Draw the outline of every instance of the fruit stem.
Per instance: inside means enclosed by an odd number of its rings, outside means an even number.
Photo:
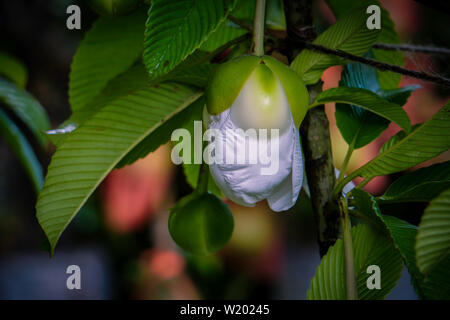
[[[265,16],[265,12],[266,0],[255,0],[254,28],[253,29],[253,54],[257,56],[264,56],[264,36]]]
[[[340,197],[339,202],[339,206],[340,210],[341,220],[343,231],[343,237],[345,257],[346,281],[346,294],[348,300],[358,300],[357,294],[356,281],[355,277],[354,264],[353,241],[352,242],[351,225],[348,212],[347,198]]]
[[[201,165],[199,172],[197,184],[196,191],[199,194],[203,194],[207,192],[208,191],[209,173],[209,166],[204,161]]]

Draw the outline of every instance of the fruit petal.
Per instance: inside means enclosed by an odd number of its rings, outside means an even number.
[[[230,116],[230,110],[227,110],[217,116],[212,116],[210,120],[210,128],[220,130],[222,134],[217,146],[224,149],[221,155],[222,159],[221,163],[214,162],[210,166],[210,171],[215,181],[227,197],[234,202],[244,206],[254,206],[256,202],[270,198],[269,206],[272,202],[274,211],[281,211],[289,209],[295,202],[301,187],[303,174],[301,162],[300,143],[298,130],[291,117],[291,127],[279,136],[278,163],[278,169],[274,174],[266,175],[261,175],[261,169],[268,166],[262,165],[259,161],[255,164],[247,162],[243,164],[230,163],[227,159],[228,152],[235,153],[235,144],[238,143],[237,147],[238,151],[246,148],[242,146],[247,140],[243,134],[238,131]],[[272,154],[265,148],[258,150],[258,155],[265,153]],[[283,191],[290,194],[287,199],[282,196]],[[280,187],[284,190],[280,191],[279,185],[286,183],[286,186]],[[294,176],[290,173],[295,169]],[[216,149],[216,157],[218,153]]]
[[[294,149],[292,156],[292,170],[290,174],[273,192],[267,199],[269,206],[272,210],[276,212],[285,211],[289,209],[295,205],[303,183],[303,162],[300,141],[300,136],[298,131],[296,130],[295,138]]]

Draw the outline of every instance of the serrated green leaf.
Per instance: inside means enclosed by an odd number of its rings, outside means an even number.
[[[394,23],[390,17],[389,12],[382,7],[378,1],[374,0],[361,0],[357,1],[349,0],[325,0],[330,7],[337,18],[340,19],[348,12],[357,7],[362,7],[366,8],[370,5],[374,4],[379,6],[381,10],[381,32],[377,40],[377,42],[392,44],[399,43],[400,41],[398,34],[396,32]],[[377,49],[371,49],[376,60],[396,65],[402,66],[404,62],[403,59],[403,53],[399,51],[389,51]],[[397,88],[401,78],[401,75],[392,72],[376,70],[376,72],[382,89],[387,90]]]
[[[214,1],[204,0],[188,0],[180,1],[154,0],[148,14],[148,19],[146,25],[143,59],[151,78],[155,78],[166,74],[173,69],[203,44],[207,39],[225,20],[229,12],[234,7],[235,1],[218,0]]]
[[[407,131],[409,131],[411,127],[409,118],[405,111],[399,106],[381,98],[376,94],[366,89],[356,88],[339,87],[337,88],[333,88],[322,92],[317,96],[313,106],[331,102],[341,103],[351,105],[356,105],[380,116],[396,123]]]
[[[100,93],[106,86],[108,82],[131,67],[142,53],[143,47],[143,37],[145,22],[145,9],[140,9],[132,14],[120,17],[102,17],[97,20],[91,30],[87,32],[78,49],[75,55],[72,63],[69,84],[69,101],[73,112],[78,111],[86,106],[88,102]]]
[[[336,124],[340,131],[344,139],[349,145],[352,144],[354,149],[360,148],[368,144],[380,135],[388,126],[390,122],[386,119],[366,110],[354,105],[347,106],[337,103],[335,109]],[[366,65],[355,63],[350,63],[345,66],[341,76],[340,86],[356,88],[363,88],[375,92],[379,89],[378,80],[374,69]]]
[[[394,23],[391,19],[388,11],[381,7],[381,27],[382,31],[377,41],[382,43],[393,44],[400,43],[400,38],[396,32]],[[403,53],[399,51],[391,51],[376,49],[372,49],[374,57],[377,61],[379,61],[394,65],[403,66],[404,62]],[[401,79],[401,75],[397,73],[386,71],[377,70],[378,77],[381,88],[385,90],[393,89],[397,88],[399,84]]]
[[[432,271],[428,275],[424,276],[417,265],[416,258],[416,239],[418,231],[417,227],[407,222],[392,216],[382,215],[374,197],[362,190],[354,189],[352,193],[355,206],[362,217],[379,228],[383,228],[383,223],[385,231],[389,233],[396,247],[402,256],[410,274],[412,283],[416,292],[420,298],[429,299],[450,299],[450,256],[448,255],[436,264]]]
[[[137,160],[156,150],[156,148],[170,140],[171,133],[175,129],[183,127],[183,123],[191,117],[196,104],[201,103],[198,99],[193,105],[187,108],[168,121],[162,124],[160,128],[153,134],[145,139],[137,145],[121,160],[117,166],[119,168],[133,163]],[[214,67],[212,64],[202,64],[198,65],[192,64],[185,64],[183,63],[174,70],[160,79],[163,81],[178,82],[182,84],[187,84],[201,88],[206,85],[207,80]]]
[[[362,55],[368,51],[378,37],[380,30],[375,29],[371,30],[366,27],[367,14],[365,12],[365,8],[359,8],[340,19],[317,38],[314,43],[333,49],[337,49],[345,51],[355,55]],[[345,63],[345,60],[334,56],[316,52],[309,50],[303,50],[295,59],[290,66],[296,71],[306,84],[314,84],[319,80],[324,70],[331,66]]]
[[[358,298],[364,300],[370,300],[383,299],[395,286],[400,277],[403,266],[400,256],[394,247],[389,237],[366,224],[360,224],[352,228],[352,235],[354,247],[354,257],[355,273],[357,284]],[[342,300],[346,298],[345,279],[345,269],[343,240],[339,239],[328,251],[317,269],[316,274],[312,280],[310,288],[307,293],[307,299],[312,300]],[[381,289],[369,290],[366,283],[369,275],[366,268],[371,265],[376,265],[380,267],[381,271],[382,284]]]
[[[336,104],[335,113],[336,123],[344,139],[349,145],[353,143],[353,148],[356,149],[363,147],[378,137],[389,125],[389,121],[375,114],[356,106],[344,106],[341,104]],[[408,86],[398,89],[384,91],[380,87],[376,72],[372,67],[363,64],[355,63],[350,63],[345,66],[341,76],[340,86],[356,88],[363,88],[371,91],[377,94],[384,99],[400,106],[403,106],[412,92],[421,86]]]
[[[384,299],[392,290],[396,285],[401,276],[403,265],[400,255],[388,237],[384,234],[366,225],[363,225],[352,233],[353,241],[355,247],[354,252],[356,280],[357,280],[358,298],[362,300],[367,300]],[[382,284],[381,289],[373,290],[368,289],[367,284],[367,279],[371,276],[367,272],[367,267],[371,265],[377,265],[381,269]]]
[[[428,275],[438,263],[444,260],[449,256],[450,250],[450,189],[448,189],[430,202],[430,204],[426,209],[421,221],[417,235],[416,250],[417,264],[421,271],[426,275]]]
[[[194,61],[190,61],[186,65],[182,64],[165,76],[151,81],[148,77],[147,71],[142,63],[138,63],[109,82],[103,91],[87,103],[86,107],[76,111],[59,128],[45,132],[54,145],[60,146],[64,140],[66,136],[70,134],[91,117],[111,102],[126,95],[151,85],[156,86],[161,82],[178,82],[184,84],[189,84],[198,87],[204,87],[213,68],[213,64],[201,64],[197,65]],[[124,164],[130,164],[129,160],[124,159]],[[200,55],[197,59],[203,59],[204,55]],[[130,153],[130,159],[135,157]],[[139,159],[143,152],[139,152]]]
[[[200,88],[205,88],[207,84],[210,75],[216,66],[213,64],[207,63],[196,65],[191,67],[179,68],[183,66],[181,65],[176,68],[171,72],[164,77],[163,81],[173,81],[191,85]]]
[[[370,178],[381,175],[389,174],[405,170],[411,167],[436,156],[450,148],[450,103],[448,102],[429,120],[421,125],[416,127],[412,132],[384,151],[372,160],[349,175],[347,179],[352,179],[357,176],[361,176],[365,178]]]
[[[423,276],[417,266],[416,262],[414,246],[417,233],[417,227],[405,221],[389,215],[382,215],[383,220],[390,233],[395,245],[398,249],[408,269],[410,276],[410,280],[415,290],[419,297],[423,297],[425,293],[422,286]]]
[[[44,181],[42,168],[30,144],[20,130],[8,116],[4,111],[0,109],[0,136],[4,138],[11,148],[19,160],[26,171],[37,194],[40,190]]]
[[[393,103],[397,104],[403,107],[406,103],[411,94],[416,90],[421,88],[421,86],[417,85],[410,85],[401,88],[389,90],[385,90],[381,89],[377,91],[377,95],[378,94],[383,98]]]
[[[28,73],[26,68],[23,63],[13,56],[5,52],[0,52],[0,75],[5,77],[15,83],[19,88],[25,88],[26,84],[28,80]]]
[[[392,136],[383,144],[378,153],[379,154],[383,153],[392,147],[406,137],[408,135],[404,132],[406,131],[400,131],[398,132]],[[411,131],[412,132],[418,128],[419,128],[421,124],[417,124],[412,126]]]
[[[253,20],[255,9],[255,1],[251,0],[241,0],[239,1],[238,1],[235,7],[232,12],[232,16],[235,18],[243,21],[249,23],[253,22]]]
[[[8,108],[28,127],[42,145],[46,145],[46,138],[44,133],[49,127],[49,120],[46,111],[34,97],[24,90],[18,87],[13,83],[0,77],[0,103],[4,104]]]
[[[87,103],[85,107],[75,111],[72,114],[65,122],[56,129],[47,131],[46,134],[55,146],[59,147],[63,142],[66,137],[72,133],[87,120],[101,110],[101,109],[115,100],[142,89],[150,85],[147,73],[143,64],[138,63],[127,70],[112,80],[108,82],[107,86],[96,96]]]
[[[266,27],[270,29],[284,31],[282,30],[286,30],[286,20],[284,6],[284,0],[268,0],[266,8]]]
[[[172,132],[176,129],[183,128],[186,120],[191,118],[198,108],[199,104],[203,108],[204,102],[204,98],[199,98],[186,108],[167,121],[166,121],[151,135],[144,139],[138,144],[118,163],[116,167],[119,168],[133,163],[139,159],[145,157],[151,152],[155,151],[159,146],[171,140]]]
[[[311,281],[310,287],[307,293],[307,300],[342,300],[346,299],[345,272],[345,262],[343,242],[340,238],[328,251],[323,257],[319,266],[316,271],[315,275]]]
[[[237,25],[230,21],[226,20],[219,25],[219,26],[213,33],[209,35],[207,39],[200,47],[201,50],[212,52],[217,49],[229,42],[247,33],[247,30],[241,28]]]
[[[351,193],[355,207],[360,217],[372,224],[381,231],[389,235],[394,245],[402,257],[407,267],[410,274],[411,281],[418,295],[422,298],[423,294],[421,286],[423,279],[423,277],[416,264],[415,252],[414,248],[417,231],[417,227],[407,222],[392,216],[383,215],[376,200],[373,196],[362,190],[358,189],[353,189]]]
[[[63,231],[100,183],[127,153],[167,121],[183,110],[202,94],[196,89],[178,84],[160,84],[157,88],[150,86],[127,95],[108,104],[65,139],[64,143],[58,148],[51,161],[46,179],[36,205],[37,217],[51,244],[53,253],[56,244]]]
[[[195,86],[200,88],[205,86],[210,73],[214,67],[208,63],[200,63],[207,58],[206,53],[198,52],[198,54],[190,56],[193,58],[187,60],[167,75],[154,80],[150,80],[144,65],[139,62],[112,80],[108,82],[107,86],[82,109],[73,113],[69,120],[64,123],[78,126],[100,110],[106,105],[119,98],[150,85],[157,86],[158,83],[165,82],[178,82]]]
[[[133,92],[144,88],[150,84],[146,71],[142,63],[138,63],[127,70],[110,81],[108,83],[100,93],[88,102],[84,108],[74,111],[69,119],[66,123],[75,125],[78,127],[91,117],[98,112],[105,106],[116,100]]]
[[[378,200],[384,202],[429,202],[444,190],[450,187],[450,161],[447,162],[435,164],[428,167],[422,168],[406,174],[393,182],[385,192]]]
[[[283,0],[267,0],[266,8],[266,12],[265,23],[267,28],[274,30],[286,30],[286,21],[284,9],[284,5]],[[249,24],[253,23],[253,19],[255,10],[255,0],[240,0],[233,11],[232,16]]]
[[[433,269],[428,276],[424,279],[422,287],[424,292],[425,299],[434,300],[450,300],[450,255],[447,255],[446,257],[435,265]]]
[[[366,220],[371,223],[375,226],[381,231],[386,231],[385,225],[382,218],[380,209],[374,197],[365,191],[360,189],[354,188],[350,194],[352,198],[354,206],[357,212],[363,215],[363,218],[367,218]]]
[[[408,135],[404,132],[406,131],[399,131],[387,140],[380,149],[378,154],[382,154],[383,153],[392,147],[407,136]]]

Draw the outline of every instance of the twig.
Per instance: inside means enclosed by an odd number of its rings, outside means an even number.
[[[279,40],[284,38],[283,34],[278,31],[273,30],[265,28],[264,34],[265,40],[279,41]],[[253,34],[253,27],[249,24],[242,20],[234,17],[235,16],[229,15],[228,18],[229,20],[241,28],[246,30]]]
[[[249,25],[243,21],[234,17],[230,15],[229,14],[228,19],[240,27],[252,33],[253,32],[253,28]]]
[[[312,205],[316,222],[319,248],[321,257],[325,255],[330,247],[336,242],[340,235],[340,217],[338,205],[333,196],[333,190],[336,178],[332,154],[329,124],[323,105],[308,111],[302,123],[300,130],[305,162],[305,172],[307,177]],[[288,58],[291,63],[302,48],[292,42],[299,34],[312,41],[316,36],[313,26],[313,0],[285,0],[284,3],[287,25],[286,52]],[[308,88],[311,101],[323,90],[320,82]]]
[[[234,45],[240,44],[240,43],[244,42],[250,38],[250,35],[246,33],[230,41],[216,49],[212,52],[208,54],[202,59],[200,59],[198,64],[211,60],[216,57],[220,53]]]
[[[352,61],[368,65],[382,71],[389,71],[411,77],[431,82],[443,86],[450,87],[450,79],[444,77],[431,75],[424,72],[411,70],[405,68],[371,59],[358,56],[339,49],[333,49],[304,40],[302,35],[296,34],[300,31],[298,31],[291,35],[289,41],[292,43],[300,44],[305,48],[319,52],[340,57]],[[377,49],[410,51],[440,54],[450,54],[450,49],[444,48],[406,45],[393,45],[381,43],[377,43],[373,46]],[[252,27],[246,24],[242,21],[233,17],[229,16],[229,19],[241,27],[252,32]],[[266,37],[272,38],[275,36],[266,32]]]
[[[432,82],[439,85],[450,87],[450,79],[438,76],[434,76],[420,71],[416,71],[408,69],[394,65],[381,62],[368,58],[361,57],[338,49],[333,49],[329,48],[302,40],[296,38],[296,42],[297,41],[305,46],[305,48],[326,54],[333,55],[352,61],[368,65],[382,71],[389,71],[401,74],[410,77]]]
[[[373,44],[373,48],[377,49],[395,51],[400,51],[411,52],[431,54],[442,55],[450,55],[450,49],[448,48],[429,46],[414,45],[404,44],[396,44],[378,43]]]

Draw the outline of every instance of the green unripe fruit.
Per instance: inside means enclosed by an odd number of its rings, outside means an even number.
[[[257,129],[262,127],[269,128],[277,127],[283,130],[286,126],[286,110],[290,107],[295,124],[299,127],[307,112],[309,100],[308,92],[302,80],[292,69],[270,56],[259,57],[255,56],[242,56],[222,64],[216,68],[208,83],[206,94],[206,102],[208,114],[216,115],[228,109],[237,101],[238,109],[232,108],[232,113],[236,115],[234,120],[241,119],[237,123],[244,129],[249,126]]]
[[[89,0],[88,2],[92,9],[102,16],[119,16],[128,14],[135,10],[138,7],[140,0]]]
[[[224,247],[231,237],[234,227],[234,222],[232,214],[228,207],[219,198],[214,195],[207,193],[199,195],[195,193],[184,198],[172,209],[169,219],[169,231],[173,239],[182,249],[193,254],[201,255],[212,254]]]

